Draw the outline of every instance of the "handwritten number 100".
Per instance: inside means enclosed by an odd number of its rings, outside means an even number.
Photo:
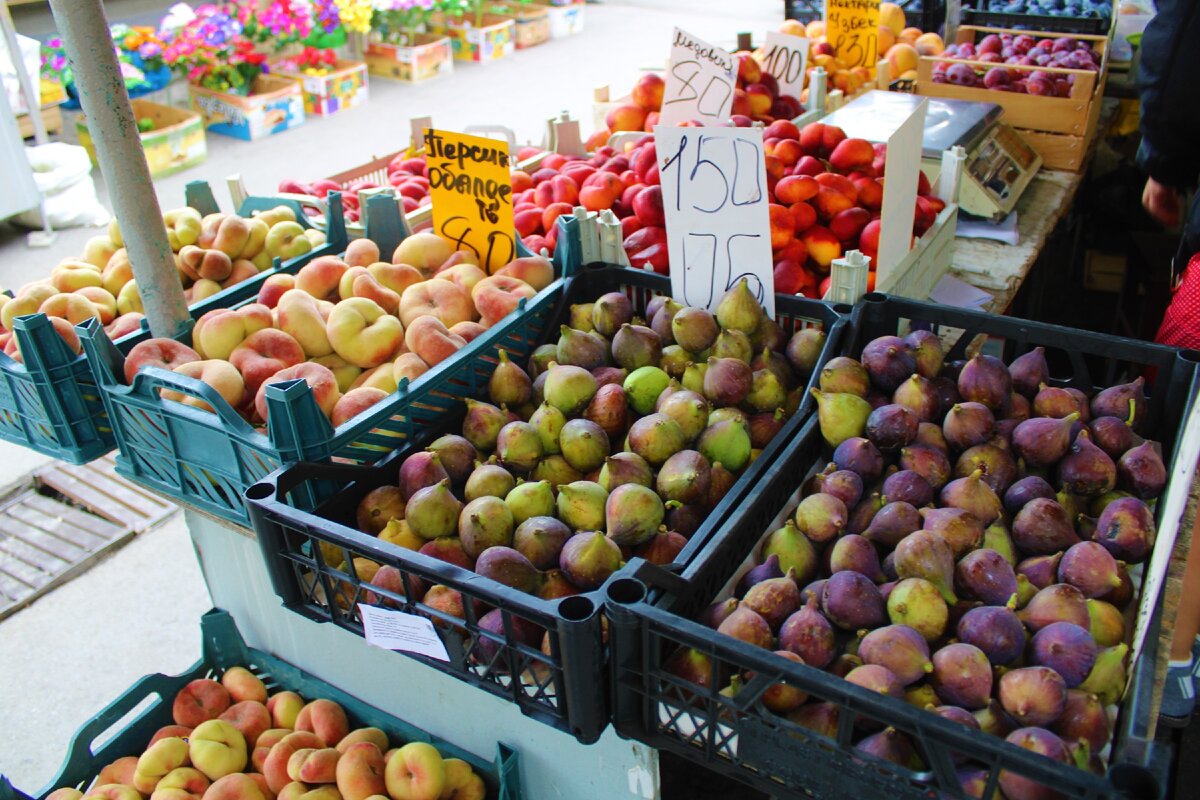
[[[730,139],[701,135],[696,142],[695,161],[688,176],[689,185],[696,182],[702,168],[707,168],[716,174],[705,187],[714,193],[711,201],[707,206],[693,203],[692,208],[707,214],[719,213],[728,203],[734,206],[745,206],[760,202],[764,199],[759,173],[760,149],[757,144],[743,139]],[[689,144],[689,136],[683,135],[677,152],[662,164],[661,171],[666,173],[671,167],[675,168],[676,192],[676,211],[681,210],[683,199],[684,156]],[[732,180],[721,166],[709,158],[704,157],[704,144],[715,141],[722,143],[729,143],[733,159]],[[749,162],[743,167],[743,158]],[[720,187],[715,181],[720,178]]]

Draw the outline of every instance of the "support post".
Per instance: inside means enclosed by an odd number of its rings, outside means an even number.
[[[130,260],[150,330],[157,336],[174,337],[187,333],[191,322],[178,274],[128,95],[122,78],[101,0],[50,0],[51,9],[71,62],[82,108],[88,119],[99,163]]]

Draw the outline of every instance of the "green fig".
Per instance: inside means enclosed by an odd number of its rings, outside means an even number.
[[[844,393],[827,393],[813,388],[812,393],[818,404],[818,419],[823,437],[828,445],[835,448],[845,440],[863,435],[872,407],[866,400],[856,395]]]
[[[729,289],[718,303],[715,315],[718,323],[723,330],[736,330],[749,335],[754,333],[758,327],[763,316],[763,309],[751,290],[747,278],[742,278],[733,287]]]
[[[519,525],[526,520],[535,516],[553,516],[555,509],[555,500],[553,490],[549,482],[545,481],[532,481],[530,482],[520,482],[505,496],[505,502],[513,516],[515,526]]]
[[[605,505],[609,495],[599,484],[588,481],[578,481],[560,487],[557,502],[557,517],[574,531],[602,530],[605,526]]]
[[[652,413],[660,395],[667,387],[670,382],[670,376],[660,368],[655,366],[643,366],[631,372],[622,384],[630,405],[638,414],[643,415]]]

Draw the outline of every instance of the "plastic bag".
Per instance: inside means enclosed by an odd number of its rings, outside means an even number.
[[[45,201],[45,211],[53,228],[96,226],[107,224],[111,215],[99,201],[91,175],[92,166],[86,150],[82,147],[60,143],[51,143],[46,145],[27,147],[26,154],[32,168],[34,180]],[[43,225],[41,215],[35,210],[16,216],[15,221],[28,227],[40,229]]]
[[[0,81],[15,113],[19,114],[28,112],[28,105],[25,101],[13,61],[6,47],[0,45]],[[34,102],[40,107],[40,80],[41,58],[40,44],[37,40],[17,34],[18,47],[21,53],[21,58],[35,94]]]

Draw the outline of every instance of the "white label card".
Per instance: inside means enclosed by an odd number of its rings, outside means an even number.
[[[364,604],[358,604],[367,644],[387,649],[415,653],[443,661],[450,660],[444,644],[438,636],[430,619],[420,616]]]
[[[731,112],[737,73],[736,62],[730,53],[677,28],[674,32],[670,59],[664,89],[664,97],[660,113],[660,122],[665,126],[696,119],[705,124],[722,124],[728,121]]]
[[[767,32],[763,68],[777,79],[779,86],[780,94],[800,98],[804,86],[807,59],[811,43],[808,39],[778,32]]]
[[[655,127],[670,262],[673,298],[686,305],[714,309],[726,291],[744,277],[769,316],[774,319],[774,284],[767,185],[761,128],[701,127],[679,127],[660,125]]]
[[[917,195],[927,101],[923,100],[907,119],[888,137],[879,245],[879,257],[876,270],[878,291],[889,291],[888,272],[907,256],[911,249],[914,220],[914,209]]]

